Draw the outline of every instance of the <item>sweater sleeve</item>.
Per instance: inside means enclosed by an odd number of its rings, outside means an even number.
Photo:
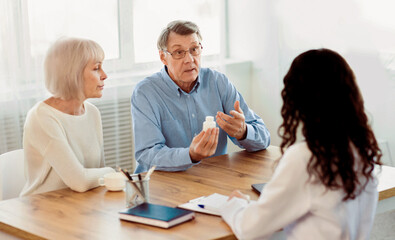
[[[299,219],[309,211],[311,204],[311,194],[308,185],[308,178],[305,161],[306,157],[295,148],[290,148],[284,155],[279,164],[272,178],[262,192],[258,201],[253,203],[248,204],[244,201],[240,199],[234,198],[227,202],[220,211],[223,218],[232,229],[238,238],[243,239],[256,239],[254,238],[265,239],[269,238],[272,234]]]
[[[68,187],[75,191],[80,192],[84,192],[88,190],[98,186],[98,179],[105,174],[110,172],[114,172],[113,168],[108,167],[98,168],[85,168],[79,161],[72,150],[66,140],[60,138],[51,140],[48,145],[44,152],[44,161],[47,161],[60,177]]]

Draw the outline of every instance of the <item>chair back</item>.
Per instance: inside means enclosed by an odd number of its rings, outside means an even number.
[[[24,174],[24,149],[17,149],[19,150],[14,150],[0,155],[0,200],[4,200],[12,198],[18,197],[23,188],[26,181]]]

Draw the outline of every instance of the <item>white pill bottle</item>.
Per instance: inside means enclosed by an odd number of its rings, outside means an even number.
[[[212,116],[206,116],[205,121],[203,123],[203,131],[205,131],[209,129],[210,128],[215,128],[216,126],[216,122],[214,122],[214,117]]]

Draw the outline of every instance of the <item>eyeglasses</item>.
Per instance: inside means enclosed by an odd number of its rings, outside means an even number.
[[[167,52],[169,51],[164,50],[164,52],[169,53],[173,58],[174,59],[181,59],[185,57],[187,52],[188,52],[193,56],[197,56],[201,54],[201,51],[203,48],[199,42],[199,45],[192,47],[185,51],[186,50],[178,50],[171,52]]]

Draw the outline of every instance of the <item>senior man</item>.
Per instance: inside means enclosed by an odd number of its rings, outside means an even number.
[[[135,171],[137,173],[147,171],[151,166],[156,165],[158,170],[167,171],[180,171],[185,170],[207,157],[225,154],[227,149],[227,135],[238,146],[249,151],[255,151],[267,148],[270,143],[270,134],[261,118],[249,108],[241,95],[224,74],[207,68],[200,68],[202,45],[202,38],[197,25],[191,22],[178,20],[169,23],[166,28],[162,30],[157,42],[160,58],[164,66],[160,71],[139,82],[134,90],[131,101],[135,146],[135,155],[138,165]],[[218,127],[202,131],[202,126],[206,116],[215,116]]]

